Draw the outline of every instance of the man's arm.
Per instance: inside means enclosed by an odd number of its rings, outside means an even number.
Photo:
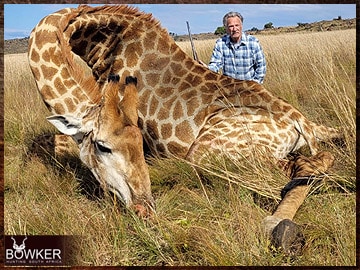
[[[254,56],[256,64],[254,79],[256,81],[260,83],[263,83],[266,73],[266,60],[263,51],[259,42],[257,42],[257,45]]]
[[[223,55],[221,42],[217,41],[215,44],[210,61],[208,67],[211,70],[215,72],[219,72],[220,68],[221,70],[223,66]]]

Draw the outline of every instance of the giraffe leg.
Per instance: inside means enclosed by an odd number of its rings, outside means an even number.
[[[292,254],[299,254],[303,245],[305,240],[298,225],[292,221],[297,211],[305,199],[309,191],[310,187],[304,181],[303,183],[299,182],[301,184],[294,187],[285,194],[273,215],[265,218],[264,223],[265,231],[271,238],[272,244],[277,248],[281,247],[285,253]],[[291,163],[292,170],[289,170],[291,179],[290,183],[301,177],[318,175],[327,171],[329,167],[331,167],[334,161],[333,155],[329,152],[323,151],[309,158],[300,155],[296,160]]]

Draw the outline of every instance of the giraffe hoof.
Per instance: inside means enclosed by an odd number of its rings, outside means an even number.
[[[271,245],[277,250],[282,250],[285,254],[290,255],[301,255],[303,247],[305,243],[305,239],[301,231],[300,226],[288,219],[284,219],[274,228],[271,234]]]

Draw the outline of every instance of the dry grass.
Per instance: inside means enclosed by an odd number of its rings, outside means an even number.
[[[45,116],[49,115],[37,92],[25,55],[5,55],[5,213],[5,234],[61,234],[78,235],[80,248],[77,260],[79,265],[305,265],[355,265],[355,227],[355,172],[356,166],[355,133],[355,29],[336,32],[267,36],[259,36],[267,57],[268,69],[265,85],[269,90],[286,99],[296,106],[313,121],[344,129],[346,145],[339,147],[328,145],[321,146],[336,155],[336,164],[324,183],[308,197],[295,218],[295,222],[303,225],[307,243],[303,255],[296,258],[289,258],[279,254],[273,254],[267,249],[268,240],[262,235],[261,220],[271,212],[278,200],[278,191],[286,180],[281,173],[268,165],[236,160],[214,159],[213,166],[205,168],[198,174],[190,163],[174,159],[148,159],[157,211],[155,218],[149,222],[141,221],[131,213],[120,209],[109,198],[101,199],[85,196],[81,184],[87,177],[82,168],[58,164],[51,166],[28,154],[28,146],[35,135],[54,130],[45,120]],[[203,61],[208,61],[214,41],[197,41],[198,54]],[[190,54],[190,47],[180,44]],[[262,195],[254,196],[254,190]]]

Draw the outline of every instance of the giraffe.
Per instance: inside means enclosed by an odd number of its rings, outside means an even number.
[[[319,152],[318,141],[323,141],[342,136],[338,130],[314,123],[308,119],[297,109],[285,101],[275,96],[262,85],[251,81],[241,81],[215,73],[196,62],[180,49],[155,18],[136,9],[125,5],[92,7],[81,5],[76,9],[67,8],[45,17],[33,30],[29,43],[29,61],[39,89],[44,101],[53,113],[64,115],[70,112],[81,117],[85,114],[87,106],[94,106],[107,86],[107,79],[110,74],[119,74],[122,82],[127,76],[132,75],[138,79],[139,103],[139,115],[138,124],[146,143],[154,155],[168,157],[174,156],[201,163],[207,151],[224,151],[231,154],[241,153],[245,157],[259,148],[263,154],[280,160],[305,145],[309,146],[312,157],[320,159],[322,173],[331,166],[331,153]],[[270,232],[284,220],[291,220],[299,205],[293,203],[292,197],[298,197],[301,205],[306,191],[295,188],[288,193],[280,204],[275,215],[266,218],[265,223],[266,231]],[[72,55],[77,55],[91,69],[92,75],[84,78],[79,65],[75,65]],[[68,118],[69,125],[76,125],[72,118]]]

